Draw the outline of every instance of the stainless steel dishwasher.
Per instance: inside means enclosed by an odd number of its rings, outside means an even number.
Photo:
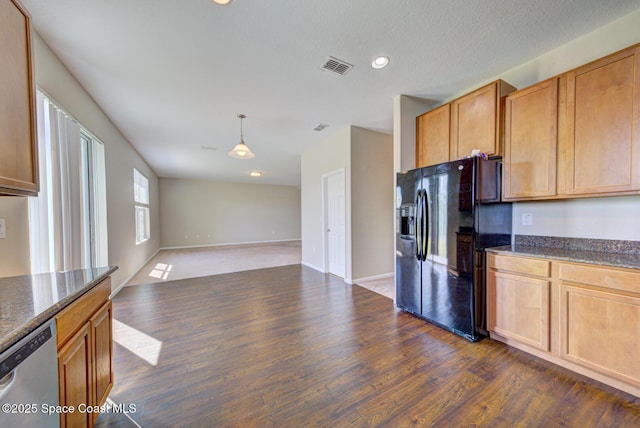
[[[59,405],[56,333],[55,321],[51,320],[45,323],[5,351],[0,356],[0,427],[60,427],[60,415],[49,410]]]

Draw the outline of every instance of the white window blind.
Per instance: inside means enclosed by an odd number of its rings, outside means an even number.
[[[134,196],[135,202],[148,205],[149,203],[149,182],[147,178],[136,169],[134,167]]]
[[[108,265],[108,249],[106,215],[105,158],[103,145],[70,115],[56,105],[42,92],[37,92],[37,113],[40,190],[38,197],[29,199],[30,240],[32,273],[63,271]]]
[[[134,178],[134,191],[135,213],[136,239],[136,245],[150,239],[150,224],[149,201],[149,182],[147,178],[136,169],[134,168],[133,172]]]

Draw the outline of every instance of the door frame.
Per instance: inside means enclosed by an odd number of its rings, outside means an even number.
[[[348,230],[347,223],[347,206],[346,202],[347,196],[346,169],[345,168],[341,168],[322,175],[322,219],[321,223],[323,251],[323,269],[324,273],[329,273],[329,256],[328,233],[327,229],[328,221],[328,179],[336,175],[341,175],[344,183],[344,203],[341,205],[345,208],[342,213],[345,223],[345,232],[343,241],[345,258],[344,261],[344,280],[347,280],[347,274],[349,271],[347,264],[348,257],[347,254],[347,234]]]

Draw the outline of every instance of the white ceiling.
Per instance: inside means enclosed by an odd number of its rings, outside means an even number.
[[[639,8],[640,0],[275,0],[235,0],[225,7],[208,0],[21,0],[32,15],[33,29],[41,36],[159,176],[292,185],[300,184],[300,154],[348,124],[388,133],[392,133],[392,98],[401,93],[439,102]],[[226,156],[240,138],[238,113],[244,113],[244,139],[257,156],[251,160],[238,160]],[[355,66],[345,77],[321,70],[320,66],[330,54]],[[378,55],[388,55],[392,63],[384,70],[373,70],[369,64]],[[265,176],[257,179],[248,176],[249,170],[265,170]],[[320,123],[330,125],[321,133],[312,129]]]

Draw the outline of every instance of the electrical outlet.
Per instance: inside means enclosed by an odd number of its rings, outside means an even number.
[[[530,213],[523,213],[522,216],[522,225],[526,226],[530,226],[532,225],[533,215]]]
[[[6,230],[5,219],[0,219],[0,239],[6,238]]]

